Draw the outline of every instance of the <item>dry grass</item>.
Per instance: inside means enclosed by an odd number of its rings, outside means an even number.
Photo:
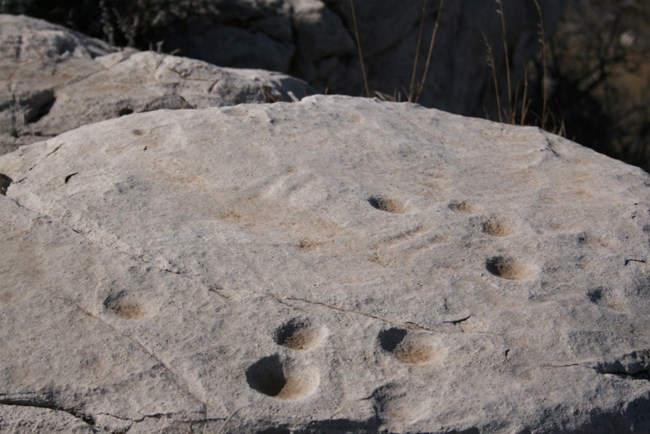
[[[510,32],[504,15],[509,5],[502,0],[494,0],[495,12],[499,18],[498,26],[504,37],[492,47],[486,47],[488,73],[492,73],[492,85],[496,107],[487,107],[486,116],[508,123],[536,125],[628,162],[650,169],[650,105],[646,104],[650,96],[650,61],[650,2],[642,0],[569,0],[563,20],[552,38],[545,34],[541,1],[531,0],[539,18],[537,33],[540,56],[522,65],[523,59],[501,58],[501,51],[510,49],[505,36]],[[219,20],[219,9],[212,0],[99,0],[95,1],[75,0],[0,0],[0,12],[30,15],[67,26],[118,45],[128,45],[143,49],[172,50],[164,46],[161,30],[195,17]],[[351,31],[360,65],[364,96],[374,95],[386,100],[421,102],[434,58],[433,51],[442,14],[444,0],[420,0],[421,15],[408,83],[392,92],[380,92],[372,88],[365,58],[363,35],[359,30],[359,17],[355,8],[355,0],[349,0]],[[428,51],[424,49],[428,36],[425,30],[430,23],[433,5],[439,7],[430,37]],[[522,72],[518,79],[511,75],[512,67]]]
[[[441,13],[444,6],[444,0],[440,0],[437,16],[429,42],[424,69],[419,80],[417,78],[417,74],[420,58],[419,54],[420,52],[425,24],[426,8],[427,0],[422,0],[421,12],[421,16],[412,71],[411,78],[408,88],[407,101],[418,103],[425,88],[425,87],[432,59],[432,55],[439,27]],[[365,96],[370,98],[371,94],[376,96],[383,100],[394,101],[401,101],[401,94],[398,89],[391,95],[376,90],[370,91],[369,84],[365,68],[365,64],[354,2],[354,0],[350,0],[350,6],[352,21],[352,30],[357,48]]]
[[[507,32],[502,0],[495,0],[497,6],[496,10],[500,23],[504,57],[503,69],[505,73],[506,89],[506,102],[501,99],[502,93],[498,79],[500,68],[495,59],[494,51],[484,35],[488,66],[491,71],[497,109],[497,118],[499,122],[517,125],[534,125],[553,133],[564,136],[566,131],[563,119],[551,112],[548,102],[548,85],[549,81],[548,72],[548,60],[549,52],[547,47],[542,10],[538,0],[532,0],[538,16],[537,31],[537,39],[540,49],[541,77],[538,81],[541,88],[541,113],[531,112],[533,101],[530,90],[530,70],[531,64],[522,59],[523,67],[523,80],[513,86],[510,72],[512,66],[508,55],[509,51],[507,40]]]
[[[350,0],[350,6],[353,23],[353,32],[355,37],[356,47],[357,47],[363,83],[366,97],[370,97],[370,93],[369,88],[368,81],[365,69],[365,65],[360,38],[356,16],[356,12],[354,4],[354,0]]]
[[[420,80],[416,86],[416,74],[418,65],[420,46],[425,22],[424,22],[426,11],[426,0],[422,0],[422,13],[417,44],[414,59],[411,81],[409,87],[408,102],[419,102],[420,98],[425,87],[426,81],[431,63],[432,55],[440,22],[440,18],[444,5],[444,0],[441,0],[438,10],[427,53],[427,58],[425,63],[425,67]]]
[[[507,28],[503,0],[495,0],[501,35],[501,42],[504,55],[503,65],[497,63],[494,51],[484,34],[487,65],[492,75],[492,82],[495,98],[497,118],[498,122],[522,125],[534,125],[551,132],[562,135],[565,131],[563,120],[555,115],[549,110],[547,85],[549,81],[547,64],[549,51],[546,43],[543,16],[539,0],[532,0],[539,18],[537,28],[537,37],[540,48],[542,69],[541,76],[538,80],[541,87],[541,113],[532,112],[533,99],[531,89],[529,66],[522,58],[524,79],[519,83],[513,85],[511,73],[512,64],[508,55]],[[433,56],[433,52],[444,6],[444,0],[440,0],[433,29],[430,37],[424,69],[418,77],[421,60],[420,54],[423,42],[428,0],[422,0],[419,26],[409,85],[405,101],[418,103],[425,88]],[[391,95],[370,88],[365,68],[365,62],[355,9],[354,0],[350,0],[350,5],[354,37],[357,47],[365,96],[373,95],[383,100],[400,102],[403,94],[397,89]],[[499,77],[505,74],[505,89],[501,88]],[[490,117],[486,109],[486,118]]]

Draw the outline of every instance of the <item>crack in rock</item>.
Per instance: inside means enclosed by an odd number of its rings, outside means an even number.
[[[540,132],[544,138],[546,143],[546,150],[550,151],[553,155],[555,157],[559,157],[561,156],[559,152],[555,149],[555,145],[551,140],[544,130],[539,129]]]
[[[202,414],[206,415],[208,406],[197,394],[193,392],[184,380],[183,377],[177,374],[158,356],[137,339],[134,337],[123,333],[117,329],[112,325],[100,317],[85,309],[83,307],[73,300],[59,298],[61,301],[75,307],[82,313],[98,321],[110,329],[114,333],[119,336],[129,340],[134,343],[146,354],[153,359],[169,373],[171,381],[180,389],[186,393],[195,400],[202,405],[203,410]]]
[[[39,395],[22,394],[14,395],[4,394],[0,393],[0,405],[28,407],[64,412],[82,421],[91,427],[95,427],[96,423],[94,417],[84,412],[78,408],[72,407],[66,407],[57,403],[55,399],[54,394],[50,393]]]
[[[363,312],[339,307],[327,304],[327,303],[313,301],[294,297],[290,297],[286,300],[297,301],[323,307],[340,312],[358,315],[377,320],[392,325],[412,329],[414,328],[433,332],[435,331],[414,322],[408,322],[404,323],[391,320]]]
[[[162,271],[171,272],[175,274],[180,274],[165,258],[161,257],[152,258],[145,252],[124,242],[117,236],[109,232],[95,229],[85,230],[81,227],[74,227],[58,217],[69,212],[67,209],[58,209],[59,216],[55,216],[42,210],[35,210],[26,206],[17,199],[10,197],[18,206],[26,210],[47,218],[71,230],[82,237],[92,245],[106,250],[110,252],[117,252],[125,255],[133,260],[143,261],[147,265],[151,265]],[[56,152],[61,147],[59,146],[45,156],[50,155]]]
[[[266,293],[269,295],[275,300],[280,303],[296,309],[304,311],[304,310],[290,304],[286,300],[297,301],[334,310],[339,312],[355,314],[383,322],[391,325],[413,330],[422,330],[432,332],[437,331],[417,323],[409,321],[404,322],[396,321],[370,314],[365,312],[349,309],[347,309],[321,302],[313,301],[301,298],[294,297],[290,297],[285,300],[276,295]],[[457,319],[447,320],[440,322],[439,325],[448,324],[459,325],[468,319],[473,315],[469,314]]]
[[[143,250],[132,246],[126,243],[114,234],[99,230],[92,230],[86,231],[81,228],[75,227],[56,217],[48,213],[32,209],[24,205],[14,198],[8,197],[18,206],[28,211],[47,218],[69,229],[83,238],[92,245],[108,252],[116,252],[124,255],[132,260],[142,262],[144,265],[151,266],[161,271],[178,275],[183,278],[188,280],[193,284],[204,289],[208,292],[214,293],[226,300],[230,300],[230,297],[223,293],[222,288],[204,284],[195,278],[178,270],[165,258],[159,255],[155,257]],[[46,155],[46,157],[58,151],[62,145],[62,143]],[[2,174],[0,174],[0,195],[2,192]],[[68,181],[73,174],[66,177]],[[64,215],[67,210],[63,210]]]
[[[565,364],[544,364],[540,365],[541,367],[552,368],[561,368],[574,367],[578,366],[585,367],[585,363],[569,363]]]
[[[443,324],[449,323],[448,324],[458,325],[465,321],[467,321],[473,315],[469,314],[465,316],[457,319],[455,319],[442,321]]]
[[[156,413],[143,415],[138,418],[131,418],[123,416],[119,416],[109,413],[103,412],[99,412],[95,414],[98,416],[106,416],[117,419],[129,422],[136,423],[140,423],[148,419],[153,419],[172,418],[178,415],[180,413]],[[223,418],[215,419],[210,419],[203,418],[199,419],[191,419],[187,420],[179,419],[178,422],[199,422],[215,420],[218,421],[223,420]]]

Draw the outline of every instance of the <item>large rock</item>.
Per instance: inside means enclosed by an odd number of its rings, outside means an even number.
[[[0,157],[6,196],[0,195],[1,234],[0,289],[0,431],[7,432],[246,432],[310,433],[441,432],[649,432],[650,416],[650,176],[639,170],[537,129],[507,126],[409,105],[350,98],[317,96],[296,103],[140,113],[86,126]]]
[[[47,22],[22,16],[0,15],[0,154],[10,151],[23,144],[46,139],[79,126],[131,113],[161,109],[196,108],[230,105],[246,102],[268,102],[296,100],[314,92],[306,83],[279,73],[257,70],[237,70],[219,67],[200,61],[151,52],[117,51],[100,41]]]

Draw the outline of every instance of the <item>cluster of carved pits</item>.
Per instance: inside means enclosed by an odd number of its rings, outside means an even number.
[[[535,273],[535,268],[526,262],[522,261],[510,256],[496,256],[486,260],[485,265],[486,269],[493,275],[506,280],[524,280],[532,277]],[[498,215],[490,215],[481,219],[481,231],[488,235],[496,237],[506,237],[517,233],[517,225],[508,219]],[[409,209],[404,203],[379,195],[368,197],[367,201],[373,208],[390,213],[403,213]],[[447,207],[452,211],[457,213],[472,214],[477,213],[481,208],[477,205],[465,200],[451,201]],[[417,232],[423,231],[420,227]]]
[[[307,364],[294,362],[290,357],[283,357],[277,353],[259,360],[246,369],[246,378],[250,387],[258,392],[273,398],[283,400],[296,400],[308,397],[316,391],[320,383],[318,371]],[[442,358],[444,352],[434,343],[429,335],[399,328],[390,328],[379,333],[378,338],[379,346],[401,363],[416,365],[425,365]],[[276,330],[275,342],[294,351],[307,351],[318,347],[327,335],[327,330],[323,327],[316,326],[309,320],[301,318],[294,318],[283,325]]]
[[[320,378],[317,370],[307,365],[296,363],[288,358],[282,359],[278,353],[261,359],[249,367],[246,372],[247,382],[251,388],[265,395],[282,400],[296,400],[310,396],[318,389]],[[275,335],[275,343],[294,351],[306,351],[315,348],[325,339],[327,332],[325,327],[315,325],[309,319],[301,318],[294,318],[284,324],[277,329]]]

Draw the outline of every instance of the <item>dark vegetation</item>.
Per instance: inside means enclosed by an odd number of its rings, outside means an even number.
[[[550,41],[548,48],[551,112],[563,119],[567,137],[601,152],[635,165],[650,171],[650,2],[643,0],[570,0],[563,21]]]
[[[650,171],[650,3],[646,0],[569,0],[563,19],[552,38],[540,34],[540,51],[538,57],[530,61],[523,81],[512,83],[508,101],[500,101],[503,122],[537,125],[609,155]],[[169,50],[163,36],[165,28],[195,16],[219,19],[221,9],[234,7],[228,0],[0,0],[0,12],[34,16],[70,27],[118,46],[132,46],[140,49]],[[504,70],[504,65],[493,65],[494,74]],[[417,95],[417,81],[411,84],[410,92]],[[499,13],[501,1],[495,1],[495,13]],[[485,49],[489,63],[489,47]]]
[[[91,36],[102,39],[113,45],[134,47],[142,50],[153,49],[164,50],[164,41],[160,36],[164,28],[172,24],[185,20],[191,16],[219,16],[217,5],[221,2],[206,0],[0,0],[0,13],[23,14],[39,18],[71,28]]]
[[[650,2],[642,0],[569,0],[563,19],[551,38],[541,44],[539,55],[528,65],[525,85],[528,89],[529,99],[513,103],[518,109],[513,120],[530,125],[536,125],[566,137],[600,152],[650,171]],[[519,82],[513,95],[523,95]]]

